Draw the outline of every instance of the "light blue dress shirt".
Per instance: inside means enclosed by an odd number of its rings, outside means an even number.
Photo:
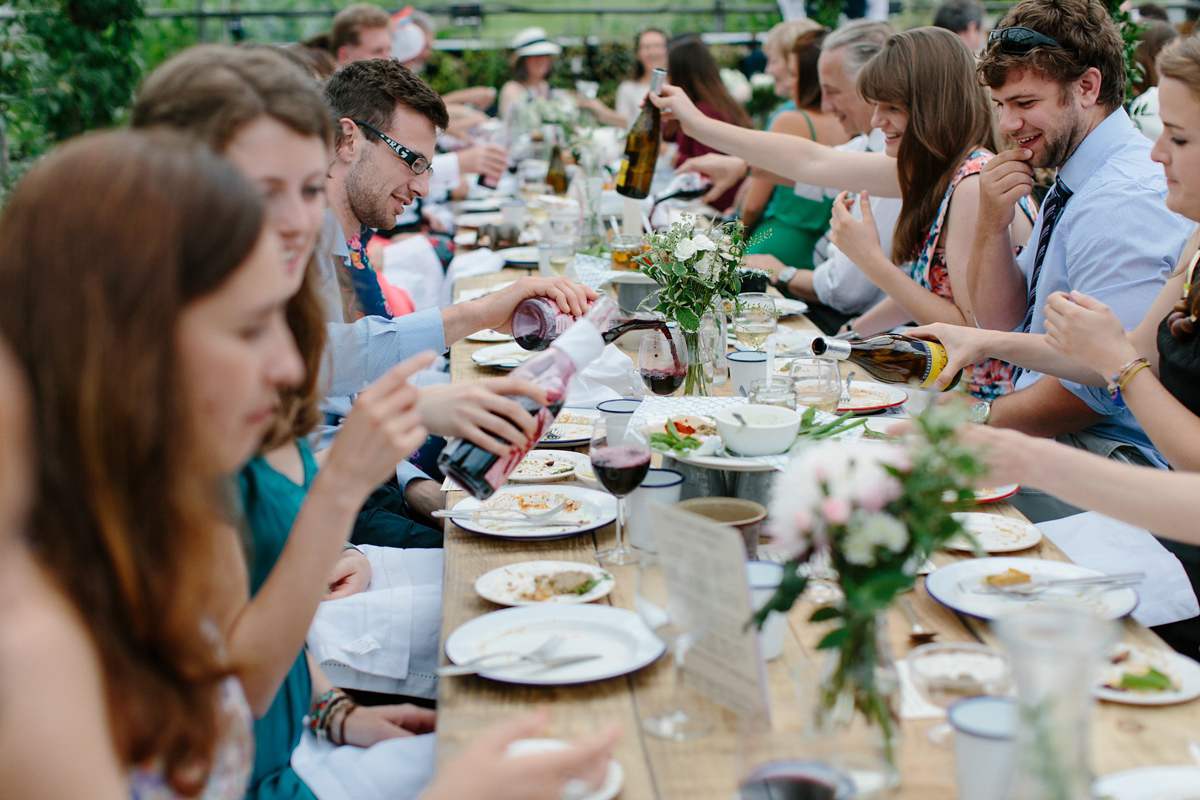
[[[1031,327],[1033,333],[1045,333],[1045,305],[1052,292],[1078,290],[1108,304],[1127,331],[1138,326],[1175,266],[1180,253],[1195,224],[1165,208],[1167,189],[1162,168],[1150,159],[1151,142],[1139,133],[1124,110],[1115,110],[1082,141],[1057,174],[1073,193],[1060,214],[1049,242],[1037,285]],[[1106,389],[1062,381],[1063,385],[1095,411],[1108,417],[1087,430],[1107,439],[1136,446],[1155,463],[1166,465],[1130,411],[1116,407]],[[1016,261],[1028,284],[1031,275],[1036,247],[1026,247]],[[1016,389],[1028,387],[1042,375],[1025,371],[1017,381]],[[1040,216],[1028,241],[1037,243],[1042,221]]]
[[[346,239],[331,209],[327,209],[316,248],[321,284],[318,288],[325,307],[328,335],[323,374],[326,396],[320,407],[323,412],[344,416],[352,407],[352,396],[366,388],[396,364],[423,351],[432,350],[442,353],[447,349],[440,308],[432,308],[393,319],[369,315],[351,323],[345,322],[337,276],[338,263],[349,255]],[[413,478],[429,478],[420,469],[406,461],[399,463],[397,473],[402,488]],[[317,448],[328,446],[337,428],[325,426],[317,430]]]

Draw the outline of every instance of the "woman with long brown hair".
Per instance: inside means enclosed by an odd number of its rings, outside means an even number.
[[[696,35],[689,34],[673,38],[668,49],[668,80],[688,97],[701,114],[709,118],[743,128],[750,128],[751,122],[748,114],[726,89],[720,77],[719,67],[708,46]],[[664,137],[673,138],[678,148],[675,164],[679,164],[692,157],[716,151],[715,149],[695,139],[678,126],[669,125]],[[712,205],[723,212],[733,205],[740,183],[726,191]],[[675,128],[674,134],[670,132],[671,127]]]
[[[856,199],[843,194],[834,205],[833,242],[890,296],[850,325],[858,335],[871,335],[911,320],[973,326],[974,316],[964,289],[978,208],[978,172],[995,152],[995,137],[989,103],[976,79],[974,58],[959,38],[940,28],[920,28],[893,35],[858,75],[859,93],[877,106],[871,123],[886,134],[886,154],[842,152],[794,137],[744,131],[707,120],[670,88],[652,102],[670,109],[696,137],[758,166],[798,182],[904,198],[890,256],[882,252],[864,192]],[[1011,369],[998,363],[976,364],[970,380],[971,392],[988,398],[1011,390]],[[1024,242],[1031,230],[1030,208],[1013,221],[1013,241]],[[862,205],[864,220],[854,220],[848,209],[856,200]]]

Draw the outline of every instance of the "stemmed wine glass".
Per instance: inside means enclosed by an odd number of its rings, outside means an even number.
[[[703,637],[711,623],[706,607],[677,592],[672,592],[659,557],[643,553],[639,565],[636,599],[637,610],[645,623],[671,652],[675,660],[675,685],[672,699],[665,709],[641,718],[643,729],[652,735],[675,741],[685,741],[705,735],[711,730],[712,723],[709,717],[701,711],[685,708],[683,701],[683,673],[684,657],[689,648]]]
[[[667,329],[651,329],[646,331],[642,338],[639,350],[639,373],[648,390],[657,396],[669,396],[679,388],[684,382],[689,364],[689,358],[686,343],[678,327],[669,323]]]
[[[759,352],[763,351],[768,336],[776,332],[778,321],[774,297],[764,293],[742,293],[736,298],[733,321],[733,329],[736,337],[743,345]]]
[[[960,642],[925,644],[913,649],[907,658],[913,683],[921,697],[946,710],[957,701],[969,696],[985,695],[998,696],[1006,695],[1012,687],[1012,670],[1008,657],[1000,651],[979,643]],[[932,743],[941,747],[949,747],[952,729],[948,722],[943,722],[929,729],[927,737]]]
[[[616,546],[597,551],[596,559],[605,566],[619,566],[633,564],[638,561],[638,552],[625,544],[623,532],[624,497],[638,487],[645,478],[650,467],[651,451],[642,432],[627,424],[627,419],[612,425],[603,415],[594,423],[590,447],[590,460],[593,471],[603,486],[617,498],[617,513],[615,522]]]

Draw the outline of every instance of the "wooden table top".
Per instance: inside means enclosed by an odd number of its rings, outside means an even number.
[[[639,706],[666,696],[673,686],[672,659],[666,657],[633,674],[591,684],[546,688],[503,684],[476,677],[442,679],[439,687],[438,758],[441,763],[486,726],[533,707],[548,706],[554,715],[547,735],[567,738],[582,735],[610,722],[621,722],[624,731],[613,756],[625,767],[625,784],[621,797],[630,800],[729,800],[735,793],[736,716],[708,703],[717,723],[712,734],[686,743],[667,742],[644,734],[639,725]],[[499,608],[475,594],[474,581],[490,569],[528,560],[549,559],[595,563],[594,553],[613,541],[612,526],[593,533],[549,541],[513,541],[475,535],[449,524],[446,531],[442,639],[469,620]],[[1092,767],[1100,775],[1150,765],[1191,763],[1186,744],[1200,735],[1200,702],[1149,708],[1097,702],[1092,723]],[[892,797],[905,800],[951,800],[958,796],[952,752],[930,744],[924,734],[937,720],[904,720],[901,725],[898,759],[902,782]],[[807,620],[812,608],[799,603],[789,614],[783,656],[765,665],[773,710],[785,716],[796,709],[790,673],[793,666],[826,657],[814,650],[821,632]],[[987,622],[961,616],[933,600],[920,580],[910,596],[923,626],[938,632],[938,641],[995,641]],[[499,375],[496,371],[475,366],[469,355],[481,346],[465,340],[452,347],[451,372],[454,381]],[[634,567],[611,568],[617,587],[602,603],[633,610]],[[909,653],[908,622],[895,607],[889,612],[888,636],[897,660]],[[1123,639],[1165,647],[1153,633],[1131,619],[1121,622]],[[1045,539],[1037,547],[1019,554],[1036,559],[1067,560],[1058,548]],[[461,281],[459,288],[486,286],[512,277],[504,273]],[[1019,518],[1021,514],[1005,502],[978,509]],[[939,564],[969,557],[941,552],[932,559]],[[450,506],[463,495],[452,492]]]

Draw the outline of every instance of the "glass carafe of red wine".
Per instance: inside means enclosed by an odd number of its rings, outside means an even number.
[[[620,566],[637,563],[639,552],[626,545],[624,538],[623,512],[624,498],[642,483],[650,467],[651,452],[644,433],[628,424],[610,425],[603,415],[594,424],[590,447],[590,460],[593,471],[600,482],[617,500],[615,527],[616,540],[614,546],[597,551],[596,558],[602,564],[608,566]]]
[[[666,330],[649,330],[644,333],[639,347],[638,364],[639,373],[648,391],[658,396],[670,396],[683,384],[689,364],[689,357],[687,344],[676,323],[668,323]]]

